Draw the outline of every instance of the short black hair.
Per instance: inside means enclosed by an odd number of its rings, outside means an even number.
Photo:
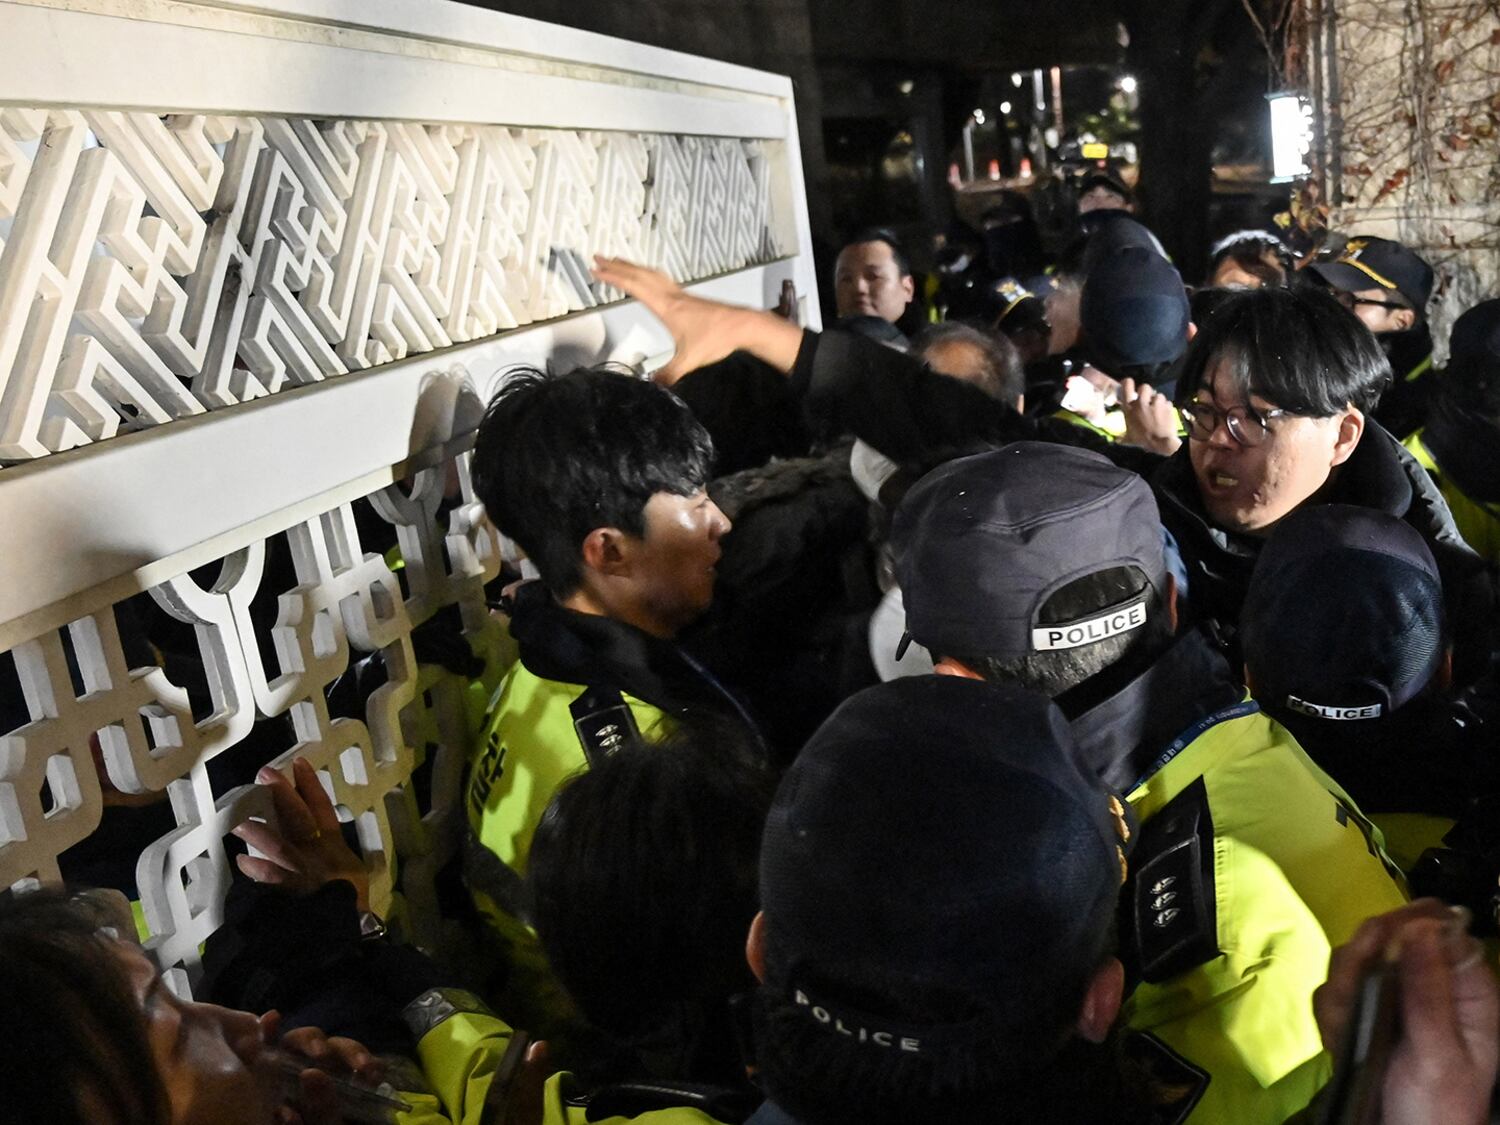
[[[924,359],[930,349],[949,344],[963,343],[978,349],[983,357],[982,373],[976,384],[993,398],[1013,406],[1026,391],[1026,377],[1018,352],[1008,338],[956,322],[946,322],[925,327],[913,343],[913,351],[919,359]]]
[[[1203,287],[1194,291],[1190,298],[1191,321],[1200,331],[1221,305],[1239,290],[1228,288]]]
[[[108,1106],[115,1121],[167,1125],[171,1109],[152,1054],[142,1011],[109,937],[100,929],[112,921],[96,903],[57,888],[0,897],[0,1008],[6,1013],[7,1049],[0,1051],[0,1082],[18,1120],[84,1125],[95,1120],[92,1108]]]
[[[1366,326],[1329,293],[1309,289],[1263,288],[1232,293],[1217,304],[1187,348],[1178,376],[1177,403],[1188,403],[1209,380],[1212,369],[1222,361],[1233,385],[1244,395],[1255,394],[1292,414],[1316,418],[1332,417],[1351,405],[1368,414],[1373,411],[1392,379],[1390,363]]]
[[[1133,671],[1159,654],[1172,639],[1171,623],[1161,599],[1144,574],[1134,566],[1105,568],[1067,583],[1050,596],[1038,614],[1038,624],[1056,624],[1075,621],[1145,593],[1147,622],[1140,628],[1075,648],[1033,652],[1019,658],[1002,659],[984,654],[943,653],[994,683],[1009,683],[1056,699],[1115,666],[1127,666]]]
[[[644,505],[659,491],[687,497],[706,486],[714,458],[711,438],[686,405],[669,391],[620,369],[602,366],[549,376],[532,367],[513,370],[488,407],[478,430],[472,461],[473,487],[495,525],[524,550],[555,597],[568,596],[580,585],[582,541],[597,527],[615,527],[635,537],[645,534]]]
[[[654,1077],[732,1083],[744,1076],[730,1021],[729,997],[754,988],[743,951],[749,926],[759,908],[758,861],[762,834],[776,782],[737,726],[699,722],[679,729],[662,742],[622,749],[566,783],[555,795],[538,825],[527,862],[532,918],[552,968],[587,1020],[637,1056],[666,1062],[671,1071]]]
[[[891,250],[894,261],[898,269],[899,276],[906,277],[911,275],[910,262],[898,236],[889,228],[881,227],[868,227],[858,231],[846,241],[840,249],[840,253],[852,246],[866,243],[879,242],[885,243]]]

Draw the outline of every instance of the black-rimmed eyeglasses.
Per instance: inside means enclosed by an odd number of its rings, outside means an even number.
[[[1352,310],[1361,305],[1376,307],[1392,310],[1404,310],[1410,307],[1400,302],[1362,298],[1349,291],[1335,291],[1335,298],[1346,308]]]
[[[1208,441],[1221,423],[1236,442],[1244,446],[1256,446],[1262,444],[1270,431],[1269,421],[1290,413],[1280,408],[1258,411],[1247,405],[1238,405],[1222,411],[1210,404],[1192,402],[1179,407],[1179,413],[1189,437],[1194,440]]]

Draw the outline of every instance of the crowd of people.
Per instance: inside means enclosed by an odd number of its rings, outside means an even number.
[[[472,454],[474,492],[535,571],[504,575],[501,605],[520,655],[492,695],[462,784],[467,833],[448,904],[476,954],[463,964],[397,942],[371,909],[363,863],[312,767],[261,771],[277,816],[235,829],[250,849],[202,993],[223,1006],[179,1001],[129,939],[130,917],[97,891],[39,891],[0,902],[0,992],[9,1013],[3,1075],[22,1120],[55,1122],[641,1122],[800,1125],[1020,1122],[1269,1125],[1291,1122],[1486,1123],[1500,1063],[1500,999],[1493,956],[1500,871],[1496,566],[1500,561],[1500,299],[1460,317],[1439,370],[1425,318],[1434,272],[1410,247],[1357,233],[1302,261],[1271,232],[1241,231],[1214,247],[1205,287],[1190,292],[1116,179],[1102,174],[1081,186],[1080,237],[1046,273],[1004,271],[1041,251],[1011,214],[987,215],[983,235],[922,282],[888,231],[861,231],[835,264],[836,320],[817,333],[776,312],[714,303],[645,266],[599,258],[595,277],[641,302],[672,334],[675,358],[649,378],[613,368],[513,372],[487,409]]]

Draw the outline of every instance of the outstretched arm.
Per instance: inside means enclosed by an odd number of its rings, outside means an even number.
[[[689,372],[718,361],[739,349],[750,353],[784,374],[790,374],[802,342],[802,330],[776,313],[725,304],[691,295],[665,273],[620,259],[596,256],[593,274],[598,280],[619,289],[643,304],[671,332],[675,347],[675,357],[653,377],[668,387]]]
[[[690,295],[666,274],[619,259],[597,257],[593,273],[598,279],[638,300],[669,329],[677,349],[673,359],[654,378],[669,387],[686,374],[742,349],[791,378],[793,390],[816,421],[833,432],[852,433],[891,459],[906,462],[1020,440],[1054,440],[1095,449],[1135,470],[1138,450],[1114,446],[1080,428],[1065,424],[1041,425],[969,384],[931,371],[914,358],[848,332],[807,333],[773,313],[720,303]]]

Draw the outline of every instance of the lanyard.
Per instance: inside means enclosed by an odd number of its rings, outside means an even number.
[[[1253,700],[1245,700],[1217,711],[1197,721],[1181,733],[1150,765],[1145,771],[1125,792],[1133,792],[1163,768],[1187,747],[1210,728],[1224,722],[1254,714],[1260,711],[1260,705]]]

